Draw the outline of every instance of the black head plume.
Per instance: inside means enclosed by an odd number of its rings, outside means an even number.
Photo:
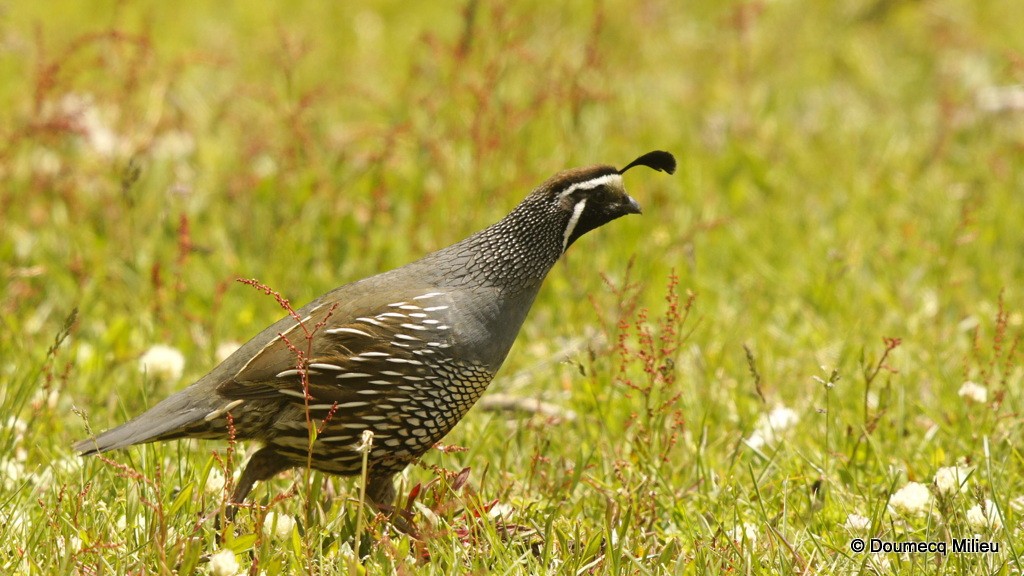
[[[676,162],[674,157],[670,152],[656,150],[645,154],[636,159],[617,172],[623,174],[632,167],[642,165],[658,171],[663,171],[669,174],[673,174],[676,167]]]

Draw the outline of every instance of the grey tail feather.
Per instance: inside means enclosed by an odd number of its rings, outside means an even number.
[[[186,436],[193,425],[203,421],[206,416],[217,408],[209,400],[196,403],[196,399],[206,396],[192,386],[167,398],[149,410],[122,425],[90,438],[75,443],[73,449],[83,456],[92,455],[152,441],[165,440]],[[219,397],[220,402],[225,401]]]

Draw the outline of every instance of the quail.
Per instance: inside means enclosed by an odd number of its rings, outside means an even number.
[[[365,429],[373,432],[367,467],[367,498],[380,509],[391,504],[395,495],[393,477],[443,438],[481,396],[506,357],[547,273],[570,245],[587,232],[627,214],[640,214],[639,204],[623,190],[622,173],[638,165],[673,174],[676,160],[669,152],[655,151],[643,155],[621,169],[602,164],[560,172],[538,186],[505,218],[470,237],[399,268],[336,288],[296,311],[301,323],[288,315],[262,331],[199,380],[122,425],[75,444],[75,451],[90,455],[148,442],[185,438],[226,439],[229,435],[229,418],[236,439],[256,441],[261,447],[250,456],[231,497],[231,504],[242,504],[256,483],[286,470],[306,466],[335,475],[359,475],[363,464],[358,445]],[[295,346],[309,353],[299,358]],[[310,422],[318,428],[311,437]]]

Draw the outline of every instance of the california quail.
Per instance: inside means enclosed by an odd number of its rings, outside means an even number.
[[[392,477],[445,436],[479,398],[503,362],[548,271],[568,247],[583,234],[617,218],[641,211],[636,201],[624,191],[621,175],[636,164],[673,174],[676,159],[662,150],[642,155],[620,171],[603,164],[560,172],[539,186],[504,219],[462,241],[405,266],[337,288],[296,311],[307,330],[323,322],[309,342],[306,361],[299,361],[289,342],[306,349],[303,327],[289,315],[268,327],[198,381],[121,426],[74,445],[84,456],[153,441],[181,438],[227,438],[229,412],[237,439],[258,441],[263,446],[250,458],[232,495],[232,503],[242,503],[256,483],[290,468],[308,466],[329,474],[359,475],[363,459],[356,448],[365,429],[375,434],[368,460],[368,497],[378,506],[390,505],[395,495]],[[305,404],[319,428],[311,453]],[[301,370],[307,371],[309,398],[304,395]]]

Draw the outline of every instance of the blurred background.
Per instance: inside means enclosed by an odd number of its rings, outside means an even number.
[[[495,389],[518,396],[543,398],[581,416],[575,424],[524,431],[487,412],[473,413],[448,439],[472,446],[468,455],[444,456],[446,466],[493,464],[515,479],[533,454],[572,437],[585,447],[627,443],[638,405],[620,371],[608,346],[642,309],[653,319],[672,315],[666,287],[674,273],[682,300],[695,296],[682,340],[659,369],[676,373],[679,444],[673,446],[671,482],[714,500],[708,478],[737,474],[736,490],[753,489],[745,464],[732,471],[759,415],[778,405],[793,406],[807,432],[791,449],[824,455],[845,449],[820,442],[840,430],[869,429],[885,449],[873,479],[844,485],[851,493],[869,500],[889,464],[924,478],[934,465],[980,454],[979,433],[1009,442],[1019,419],[1019,342],[1024,264],[1024,41],[1016,0],[742,1],[582,1],[552,2],[471,0],[462,2],[0,2],[0,376],[4,414],[37,424],[3,439],[26,473],[69,454],[70,441],[113,425],[206,373],[221,351],[244,341],[283,314],[274,300],[234,281],[255,277],[299,305],[343,283],[400,265],[464,237],[505,215],[536,185],[558,170],[597,162],[621,166],[650,149],[670,150],[680,162],[676,176],[632,170],[625,183],[645,214],[617,221],[579,241],[552,273]],[[139,358],[158,344],[181,352],[183,367],[164,379],[140,373]],[[956,394],[966,380],[988,387],[991,411],[978,416]],[[828,465],[804,471],[797,455],[787,478],[835,480]],[[830,398],[818,384],[835,371],[844,376]],[[69,337],[50,348],[74,308],[79,311]],[[851,435],[849,454],[866,448]],[[706,469],[689,468],[700,452]]]

